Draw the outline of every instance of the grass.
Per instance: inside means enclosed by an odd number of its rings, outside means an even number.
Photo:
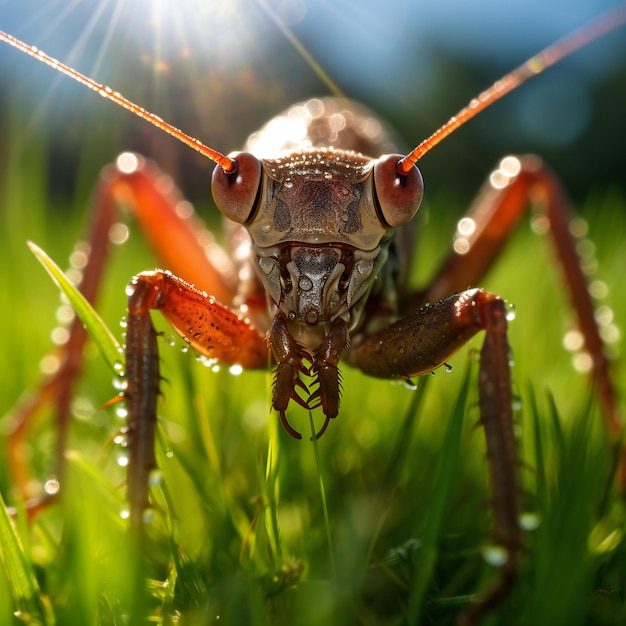
[[[483,439],[477,423],[477,339],[451,361],[454,371],[420,379],[415,391],[344,368],[344,393],[340,415],[320,442],[290,440],[270,410],[271,374],[247,371],[238,376],[204,367],[167,336],[160,339],[164,377],[157,450],[159,469],[152,490],[153,504],[144,553],[138,556],[126,532],[123,447],[112,440],[123,424],[119,405],[98,409],[115,394],[111,372],[92,345],[75,400],[62,499],[28,523],[3,455],[0,465],[0,493],[19,510],[14,522],[0,516],[0,624],[55,624],[358,624],[451,623],[468,596],[487,586],[497,570],[488,563],[490,516]],[[511,598],[489,619],[489,623],[595,625],[624,623],[626,617],[624,506],[610,483],[611,457],[598,410],[582,375],[575,372],[559,342],[569,315],[558,289],[558,271],[546,270],[550,256],[547,243],[523,228],[485,285],[516,304],[517,317],[511,326],[517,411],[526,532],[522,576]],[[38,364],[48,351],[59,293],[24,244],[33,239],[62,265],[82,229],[84,210],[52,205],[48,197],[41,145],[25,153],[14,152],[0,190],[3,194],[0,299],[3,303],[0,365],[2,430],[11,429],[10,410],[19,396],[39,381]],[[626,301],[618,288],[626,261],[622,232],[624,201],[608,191],[599,191],[583,207],[597,251],[601,279],[614,288],[606,298],[624,328]],[[97,310],[119,339],[124,308],[124,286],[133,273],[156,264],[137,235],[114,253]],[[55,422],[47,412],[30,428],[27,462],[39,487],[54,473]],[[425,275],[452,231],[452,220],[432,220],[420,254],[420,275]],[[303,433],[312,429],[307,412],[291,409],[290,422]],[[19,158],[29,165],[29,179],[22,178]],[[616,364],[623,376],[623,359]]]

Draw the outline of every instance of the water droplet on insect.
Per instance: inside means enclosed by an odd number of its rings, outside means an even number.
[[[584,337],[582,333],[577,329],[573,329],[565,333],[562,340],[562,345],[566,350],[574,352],[580,350],[584,347]]]
[[[130,231],[127,225],[123,223],[117,223],[113,224],[109,230],[108,236],[111,243],[117,245],[121,245],[128,241],[130,235]]]
[[[162,337],[164,342],[171,347],[175,347],[175,340],[173,336],[169,335],[163,335]]]
[[[236,376],[240,375],[243,371],[243,367],[242,366],[238,364],[233,364],[229,369],[229,373]]]
[[[125,420],[128,416],[128,411],[126,407],[125,406],[121,406],[117,408],[115,412],[117,417],[120,419],[124,419]]]
[[[593,367],[593,359],[589,353],[585,351],[581,351],[572,356],[572,363],[575,370],[582,373],[586,373],[591,371]]]
[[[493,566],[499,567],[505,565],[509,559],[508,551],[503,546],[497,545],[488,545],[481,548],[482,555],[486,562]]]
[[[570,220],[569,224],[569,228],[570,234],[574,237],[578,238],[585,237],[588,232],[588,226],[587,221],[580,217],[575,217]]]
[[[609,291],[608,286],[604,281],[598,280],[593,280],[589,285],[588,289],[589,293],[594,299],[599,300],[603,299],[607,296]]]
[[[70,338],[70,334],[69,329],[65,327],[60,326],[53,329],[51,333],[51,339],[54,344],[60,346],[65,345]]]
[[[613,344],[618,342],[621,338],[621,334],[619,329],[616,325],[612,324],[608,324],[600,326],[600,335],[603,341],[608,344]]]
[[[57,308],[56,315],[56,320],[61,324],[68,324],[74,321],[75,315],[74,309],[70,305],[66,304],[62,304]]]
[[[59,370],[61,363],[60,359],[54,355],[47,355],[41,359],[39,366],[41,372],[46,375],[51,375],[55,373]]]
[[[119,391],[124,391],[127,389],[128,385],[128,381],[120,375],[120,376],[115,377],[113,380],[113,387]]]
[[[515,305],[511,303],[507,303],[507,307],[506,316],[507,321],[512,321],[514,320],[516,316],[516,312]]]
[[[544,215],[538,214],[531,219],[531,229],[535,234],[540,235],[545,235],[550,229],[550,223],[548,218]]]
[[[46,481],[44,485],[44,491],[50,495],[54,495],[58,493],[60,489],[60,484],[58,480],[53,478]]]
[[[289,189],[293,187],[293,181],[292,183],[291,179],[287,178],[284,183],[284,187]]]

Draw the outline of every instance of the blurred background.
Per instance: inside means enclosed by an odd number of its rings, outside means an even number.
[[[0,27],[118,91],[221,152],[240,148],[246,136],[274,114],[298,100],[329,93],[332,80],[345,95],[360,100],[391,121],[410,147],[422,140],[493,81],[537,52],[616,3],[606,0],[530,0],[505,3],[494,0],[421,2],[398,0],[391,4],[372,0],[270,0],[266,3],[245,0],[219,1],[178,0],[92,1],[25,0],[0,3]],[[499,157],[509,152],[539,152],[560,174],[574,197],[584,197],[597,186],[625,187],[626,141],[626,39],[623,28],[586,48],[486,111],[422,160],[428,194],[444,189],[446,196],[465,205]],[[78,85],[3,44],[0,48],[0,164],[6,168],[8,138],[11,133],[27,146],[40,141],[50,168],[50,195],[69,199],[123,149],[139,150],[155,159],[171,174],[194,204],[207,202],[209,163],[183,146]],[[315,68],[283,33],[284,26],[320,68]]]

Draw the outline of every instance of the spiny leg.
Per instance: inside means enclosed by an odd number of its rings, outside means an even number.
[[[485,432],[494,514],[494,539],[506,550],[507,558],[499,577],[492,586],[465,615],[466,623],[476,623],[479,617],[499,603],[511,590],[518,574],[519,564],[518,554],[521,546],[521,531],[519,525],[519,498],[520,494],[513,420],[506,310],[505,302],[498,296],[479,289],[473,289],[446,298],[422,308],[386,329],[365,337],[355,336],[353,346],[347,357],[350,363],[370,375],[383,378],[408,378],[431,371],[443,364],[473,336],[481,330],[486,331],[480,359],[479,384],[479,399],[481,419]]]
[[[590,295],[588,281],[583,271],[576,248],[576,240],[569,229],[573,214],[562,187],[557,179],[538,157],[528,156],[522,158],[506,157],[492,175],[464,220],[455,237],[454,251],[444,263],[429,287],[417,297],[409,297],[405,303],[405,311],[414,310],[415,302],[434,301],[446,295],[478,284],[494,263],[531,202],[541,210],[545,216],[570,300],[577,317],[580,331],[584,338],[584,348],[592,359],[592,380],[597,387],[598,395],[609,436],[620,446],[624,427],[618,404],[616,388],[612,377],[610,364],[595,316],[595,308]],[[622,453],[620,484],[626,489],[626,454]]]
[[[226,364],[237,364],[247,369],[260,369],[268,366],[268,352],[264,340],[246,319],[240,317],[207,295],[168,272],[157,271],[138,274],[128,287],[128,317],[126,339],[126,387],[124,395],[127,402],[129,462],[128,469],[128,496],[130,504],[131,528],[140,529],[143,512],[148,505],[149,474],[155,468],[154,445],[157,400],[159,393],[159,358],[155,333],[150,316],[150,310],[159,310],[181,337],[201,354]]]

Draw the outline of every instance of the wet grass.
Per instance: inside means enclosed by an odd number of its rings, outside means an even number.
[[[128,536],[124,482],[125,449],[113,439],[123,425],[122,405],[99,408],[115,395],[112,372],[91,345],[74,403],[65,479],[59,500],[28,523],[4,455],[0,464],[0,493],[19,512],[12,522],[0,516],[0,623],[5,624],[358,624],[451,623],[470,596],[485,588],[498,571],[490,562],[490,512],[482,431],[477,425],[476,357],[480,336],[452,360],[453,372],[421,378],[415,391],[344,368],[342,413],[319,442],[291,440],[270,410],[271,374],[247,371],[238,376],[205,367],[157,320],[166,335],[160,338],[164,381],[158,429],[157,464],[145,549],[139,555]],[[513,301],[518,314],[511,326],[524,510],[525,540],[520,581],[510,599],[489,618],[491,623],[594,625],[623,623],[626,618],[624,507],[610,480],[612,461],[600,414],[584,377],[571,366],[571,355],[561,347],[561,337],[570,319],[547,242],[524,227],[484,285]],[[81,233],[86,211],[57,206],[46,196],[46,170],[38,148],[14,155],[3,177],[0,257],[1,345],[0,362],[2,433],[11,431],[11,407],[40,380],[39,363],[48,354],[59,293],[24,244],[32,239],[62,265]],[[623,201],[606,189],[595,193],[582,208],[595,243],[600,278],[611,288],[605,301],[624,328],[626,304],[619,287],[626,261]],[[124,286],[134,273],[157,264],[135,231],[128,244],[115,250],[97,309],[119,339],[125,305]],[[45,412],[30,426],[25,457],[36,490],[55,475],[55,427],[52,412]],[[418,260],[420,277],[449,244],[453,218],[430,221]],[[311,430],[308,413],[295,407],[288,414],[293,425],[304,434]],[[15,158],[29,162],[27,180]],[[84,197],[72,201],[78,208],[88,202]],[[615,366],[623,377],[623,357]]]

